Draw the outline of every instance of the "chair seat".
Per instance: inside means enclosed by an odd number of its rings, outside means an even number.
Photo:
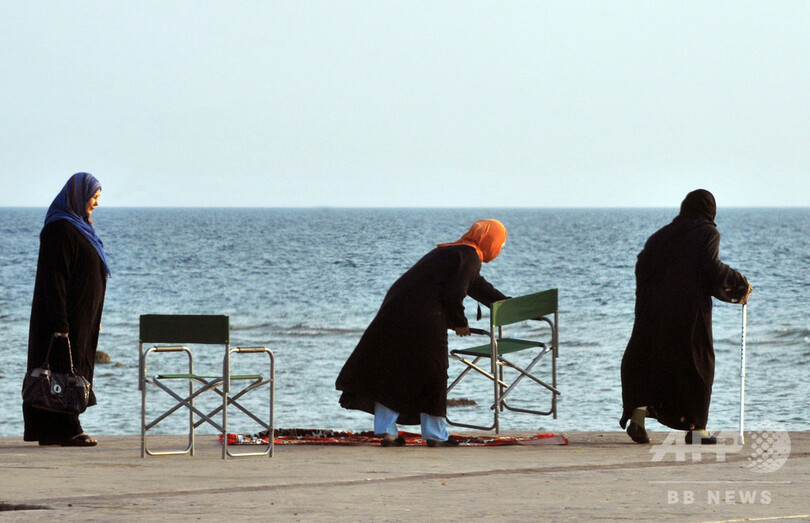
[[[535,347],[545,347],[544,343],[536,341],[507,338],[499,339],[497,345],[499,354],[505,354],[512,353]],[[451,350],[452,354],[460,354],[472,356],[487,357],[491,357],[491,348],[490,344],[487,344],[478,346],[455,350]]]
[[[155,377],[158,379],[201,379],[206,380],[222,379],[223,376],[190,374],[186,373],[187,374],[162,374]],[[231,375],[230,380],[261,380],[263,375],[256,374],[251,375]]]

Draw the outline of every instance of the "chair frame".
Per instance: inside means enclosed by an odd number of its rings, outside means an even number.
[[[493,402],[490,408],[494,412],[492,425],[477,425],[453,421],[448,417],[447,422],[452,425],[488,431],[494,429],[497,435],[500,431],[500,412],[507,410],[538,415],[552,415],[555,420],[557,416],[557,397],[562,393],[557,389],[556,360],[559,354],[558,311],[558,289],[550,289],[536,293],[498,301],[492,304],[490,316],[490,330],[470,329],[471,333],[489,336],[488,352],[487,345],[451,350],[449,356],[464,364],[465,368],[447,388],[449,394],[470,371],[475,371],[493,382]],[[550,408],[544,411],[514,407],[507,403],[506,398],[524,378],[528,378],[552,393]],[[548,324],[551,330],[550,343],[538,341],[522,340],[503,337],[503,326],[525,321],[542,321]],[[523,368],[505,358],[505,354],[534,348],[540,349],[530,364]],[[551,353],[551,385],[531,374],[531,370],[545,355]],[[519,374],[511,384],[504,380],[504,366],[516,370]],[[490,362],[489,370],[478,364],[483,358],[488,358]]]
[[[141,315],[140,320],[139,351],[139,389],[141,393],[141,457],[162,455],[195,454],[195,429],[204,423],[210,424],[220,433],[222,440],[222,458],[266,455],[273,458],[274,448],[275,360],[272,351],[265,347],[230,347],[229,317],[221,315]],[[228,405],[237,408],[264,427],[268,433],[268,445],[263,451],[231,452],[227,437]],[[147,443],[147,432],[169,416],[185,406],[189,411],[189,428],[187,445],[181,449],[158,451],[149,449]],[[183,345],[157,345],[145,350],[145,346],[153,343],[178,343],[223,345],[225,349],[221,375],[204,375],[195,373],[192,350]],[[147,360],[150,355],[161,353],[184,353],[188,360],[188,369],[186,373],[171,374],[165,373],[151,377],[147,376]],[[269,356],[269,379],[258,374],[231,375],[231,356],[238,353],[263,353]],[[147,385],[155,386],[176,400],[177,404],[148,423],[146,419]],[[265,385],[269,386],[269,415],[267,421],[261,419],[239,403],[238,399],[251,391]],[[194,405],[194,399],[211,390],[222,397],[222,404],[206,414]],[[187,380],[188,390],[184,397],[165,382]],[[231,394],[231,381],[248,381],[246,385],[235,394]],[[221,424],[213,417],[221,412]],[[195,413],[200,419],[195,421]]]

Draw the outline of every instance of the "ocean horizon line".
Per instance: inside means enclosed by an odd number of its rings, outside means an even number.
[[[219,205],[181,205],[165,206],[115,205],[111,204],[102,206],[107,209],[126,209],[135,210],[139,209],[184,210],[199,210],[203,209],[222,210],[571,210],[575,211],[588,210],[665,210],[678,209],[679,205],[671,206],[538,206],[534,207],[526,206],[401,206],[326,206],[322,205],[304,206],[241,206]],[[754,210],[810,210],[810,205],[804,206],[736,206],[721,206],[721,209]],[[0,210],[30,209],[43,209],[47,210],[48,206],[19,205],[17,206],[0,206]]]

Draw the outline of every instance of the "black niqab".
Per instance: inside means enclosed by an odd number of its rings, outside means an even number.
[[[716,215],[716,202],[714,196],[708,191],[703,189],[699,189],[689,193],[682,202],[680,212],[680,216],[686,218],[696,217],[705,219],[714,224],[714,220]]]

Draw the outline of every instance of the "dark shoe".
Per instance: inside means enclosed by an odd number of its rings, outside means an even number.
[[[440,440],[427,440],[427,447],[459,447],[459,441],[451,439],[442,441]]]
[[[636,423],[631,421],[626,431],[627,433],[634,442],[641,444],[646,444],[651,442],[646,432],[645,428]]]
[[[82,433],[78,435],[61,441],[60,440],[59,445],[63,447],[91,447],[96,446],[98,442],[85,433]]]
[[[716,437],[712,436],[704,436],[698,432],[697,433],[700,437],[700,441],[696,444],[705,445],[716,445],[717,441]],[[687,444],[693,444],[693,435],[696,431],[688,431],[685,436],[685,440]]]
[[[382,437],[380,443],[382,447],[401,447],[406,445],[406,442],[404,438],[400,436],[395,437],[397,438],[390,438]]]

